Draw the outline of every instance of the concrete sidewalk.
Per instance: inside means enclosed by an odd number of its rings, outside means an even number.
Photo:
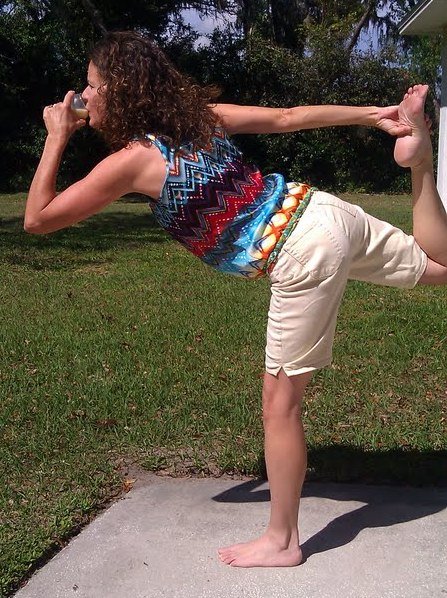
[[[226,479],[175,479],[147,475],[127,495],[101,514],[30,580],[27,585],[16,593],[17,598],[295,598],[447,598],[447,489],[422,489],[312,483],[305,484],[300,516],[301,539],[305,562],[299,567],[283,569],[237,569],[222,564],[215,555],[217,547],[252,538],[262,533],[269,513],[267,484],[256,480],[238,481]]]

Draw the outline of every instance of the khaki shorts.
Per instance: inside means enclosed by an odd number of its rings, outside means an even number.
[[[313,196],[308,207],[292,233],[285,243],[270,274],[271,286],[271,299],[268,319],[266,357],[266,371],[276,376],[282,367],[286,374],[290,376],[318,369],[330,364],[337,316],[342,297],[348,280],[360,280],[377,284],[405,288],[413,288],[424,272],[427,264],[427,257],[412,237],[395,227],[366,214],[360,207],[345,202],[327,193],[318,191]]]

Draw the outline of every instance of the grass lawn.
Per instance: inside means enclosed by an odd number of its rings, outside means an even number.
[[[123,462],[133,461],[146,468],[180,474],[216,475],[227,473],[261,474],[262,470],[261,380],[269,290],[267,281],[247,282],[213,272],[156,228],[145,204],[127,197],[86,222],[49,236],[29,236],[21,229],[25,195],[0,196],[1,255],[0,432],[0,596],[7,596],[18,583],[123,488]],[[447,288],[419,288],[410,292],[350,282],[340,314],[333,365],[315,375],[304,408],[309,448],[309,479],[420,484],[447,482],[447,383]],[[348,196],[375,215],[410,230],[410,202],[407,197]]]

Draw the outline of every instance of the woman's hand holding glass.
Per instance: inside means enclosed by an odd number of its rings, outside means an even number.
[[[85,126],[88,112],[83,102],[80,94],[77,94],[73,91],[68,91],[62,102],[48,106],[44,108],[43,116],[46,128],[49,136],[56,137],[66,142],[75,131]]]

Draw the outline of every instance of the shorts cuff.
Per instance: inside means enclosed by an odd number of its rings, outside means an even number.
[[[428,257],[426,253],[421,250],[423,254],[423,257],[421,261],[421,266],[415,277],[415,282],[413,286],[411,287],[413,288],[417,285],[420,279],[425,272],[427,267],[428,261]]]
[[[282,368],[288,377],[302,374],[321,369],[330,365],[332,361],[332,356],[316,364],[307,366],[296,367],[295,368],[293,364],[289,365],[285,365],[270,367],[265,368],[266,372],[272,375],[277,376]]]

